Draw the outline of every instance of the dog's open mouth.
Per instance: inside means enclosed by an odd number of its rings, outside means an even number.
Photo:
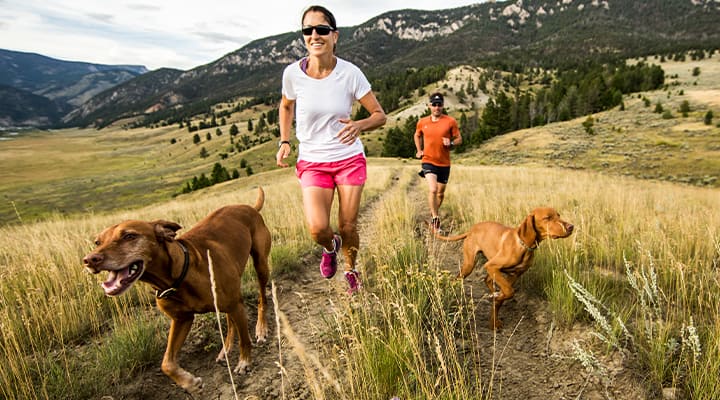
[[[116,296],[122,294],[136,282],[144,272],[144,263],[141,261],[136,261],[124,269],[109,271],[107,280],[101,284],[107,296]]]

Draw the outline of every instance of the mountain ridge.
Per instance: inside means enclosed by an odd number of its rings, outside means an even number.
[[[486,65],[510,70],[525,68],[567,68],[593,60],[602,62],[655,54],[669,54],[697,49],[715,49],[720,41],[720,0],[647,0],[643,1],[597,0],[518,0],[503,2],[492,1],[444,10],[429,11],[406,9],[385,12],[359,25],[339,28],[340,36],[338,55],[360,66],[371,80],[399,70],[438,65]],[[122,118],[182,120],[208,105],[246,96],[252,97],[279,96],[282,68],[305,55],[305,48],[299,32],[287,32],[255,40],[212,62],[185,71],[163,68],[102,88],[81,102],[69,103],[75,108],[61,119],[66,126],[104,126]]]
[[[0,104],[0,126],[28,125],[33,126],[51,126],[57,124],[65,114],[103,91],[148,72],[147,67],[135,65],[114,65],[96,64],[78,61],[65,61],[34,53],[0,49],[0,92],[4,99]],[[14,103],[9,104],[11,98]]]
[[[713,0],[656,0],[623,2],[612,0],[564,0],[552,3],[541,0],[520,0],[513,2],[488,2],[445,10],[427,11],[409,9],[386,12],[354,27],[340,27],[338,55],[360,66],[371,79],[394,70],[431,65],[450,65],[490,63],[532,67],[556,68],[565,65],[581,64],[589,59],[608,60],[715,47],[720,43],[720,29],[714,21],[720,20],[720,4]],[[305,55],[304,45],[298,32],[289,32],[256,40],[212,62],[181,73],[176,80],[138,107],[116,107],[107,98],[114,96],[115,92],[103,93],[85,104],[66,121],[75,126],[102,125],[119,118],[146,115],[147,103],[153,103],[152,110],[176,110],[180,114],[183,104],[198,102],[211,103],[224,101],[242,96],[262,96],[279,93],[281,68]],[[185,101],[168,105],[162,98],[181,98]],[[136,85],[132,80],[124,85]],[[133,104],[125,99],[122,104]]]

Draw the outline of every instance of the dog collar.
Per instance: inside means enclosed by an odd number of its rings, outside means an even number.
[[[168,297],[173,295],[177,290],[179,286],[183,281],[186,277],[189,266],[189,253],[185,245],[184,245],[179,241],[177,241],[178,245],[180,246],[183,251],[184,255],[184,261],[183,268],[181,274],[173,283],[170,288],[166,289],[161,292],[159,289],[155,291],[156,298],[160,299],[164,299]]]
[[[532,252],[538,248],[538,244],[537,241],[535,242],[533,246],[528,246],[522,239],[518,233],[517,237],[519,244],[527,250]]]

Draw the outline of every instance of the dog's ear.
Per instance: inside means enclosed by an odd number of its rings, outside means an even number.
[[[165,241],[170,242],[174,240],[177,231],[183,228],[178,224],[173,222],[162,220],[157,220],[150,223],[153,225],[156,237],[160,242]]]
[[[524,242],[530,246],[533,246],[540,239],[538,236],[535,224],[535,218],[533,212],[526,217],[520,225],[518,229],[519,236]]]

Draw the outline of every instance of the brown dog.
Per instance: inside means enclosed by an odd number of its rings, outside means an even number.
[[[483,265],[487,272],[485,282],[494,300],[494,305],[490,318],[490,325],[492,329],[500,328],[502,324],[498,317],[498,312],[504,301],[513,297],[514,293],[513,285],[520,276],[531,266],[535,251],[541,241],[545,239],[564,238],[570,236],[574,229],[573,225],[560,219],[560,215],[554,208],[542,207],[532,211],[518,227],[514,229],[496,222],[481,222],[472,226],[469,232],[457,236],[445,237],[435,234],[437,238],[446,241],[456,241],[464,239],[463,250],[464,261],[457,278],[464,279],[474,270],[476,254],[480,252],[489,260]]]
[[[158,307],[172,319],[165,353],[162,363],[162,371],[188,392],[196,394],[202,391],[202,380],[181,368],[178,363],[178,354],[191,328],[195,314],[215,311],[215,301],[211,287],[208,252],[212,261],[217,307],[228,316],[228,330],[224,346],[216,360],[222,361],[234,342],[234,333],[240,336],[240,356],[235,372],[244,373],[250,362],[251,343],[241,289],[241,276],[251,255],[259,283],[258,317],[255,334],[259,343],[265,341],[268,333],[265,314],[266,300],[265,288],[269,277],[268,259],[271,246],[271,235],[259,212],[264,202],[264,192],[260,187],[255,206],[235,205],[223,207],[210,214],[179,238],[174,238],[181,226],[176,223],[160,220],[149,222],[133,220],[125,221],[105,229],[95,240],[96,248],[82,260],[86,268],[93,273],[108,271],[108,278],[102,285],[107,296],[120,295],[137,281],[143,281],[155,288]]]

